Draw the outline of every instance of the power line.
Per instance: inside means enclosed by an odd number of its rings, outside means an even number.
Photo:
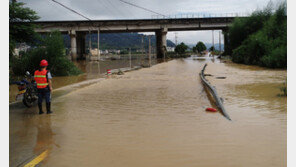
[[[85,16],[70,8],[61,3],[54,0],[51,0],[54,2],[58,4],[71,11],[81,16],[90,21],[92,20],[90,19],[89,18]]]
[[[118,5],[114,4],[112,0],[111,1],[107,0],[110,5],[118,11],[120,12],[118,13],[122,13],[125,17],[127,16],[128,18],[128,16],[124,11],[123,12],[121,7],[118,8]],[[132,12],[131,14],[129,10],[126,11],[130,13],[131,16],[132,14]],[[119,3],[120,3],[120,2],[119,1]]]
[[[108,2],[110,4],[109,0],[107,0],[107,2],[105,0],[100,0],[101,4],[103,4],[104,5],[106,10],[109,11],[111,11],[109,12],[113,15],[122,15],[118,12],[119,11],[115,9],[115,7],[109,5],[106,3]],[[112,9],[114,8],[115,10]]]
[[[151,12],[155,14],[160,15],[164,17],[166,17],[166,16],[157,12],[151,10],[137,5],[123,0],[118,0],[120,1],[127,4],[141,9]]]
[[[74,10],[69,7],[68,7],[61,3],[56,1],[57,0],[50,0],[60,5],[74,13],[75,13],[83,17],[89,21],[93,21],[91,19],[85,16]],[[89,32],[91,35],[90,31],[93,30],[93,24],[94,23],[90,22],[92,26],[90,27],[89,28]],[[106,29],[111,30],[111,29],[106,26],[101,25],[98,27],[105,27]],[[104,0],[103,1],[107,7],[108,9],[108,4],[107,6]],[[115,34],[114,33],[115,36],[120,37],[119,35]]]
[[[91,19],[87,17],[72,9],[59,2],[58,2],[55,0],[50,0],[58,4],[71,11],[85,18],[89,21],[92,21]],[[104,27],[109,30],[111,30],[106,26],[101,26]],[[92,26],[92,22],[91,23]]]
[[[116,12],[117,13],[119,14],[119,16],[124,13],[121,10],[118,10],[117,6],[114,5],[113,3],[111,3],[112,1],[109,1],[109,0],[106,1],[111,5],[111,7],[115,9]],[[120,14],[120,13],[122,13]]]
[[[120,8],[118,9],[122,9],[127,12],[127,16],[131,16],[132,18],[136,18],[132,11],[128,10],[124,10],[120,5]],[[116,2],[120,3],[122,2],[118,1]],[[109,1],[112,3],[113,3],[113,1]],[[116,3],[115,0],[114,3]],[[118,5],[117,4],[117,6],[118,6]]]

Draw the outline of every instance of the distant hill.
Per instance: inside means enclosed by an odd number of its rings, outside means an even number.
[[[100,36],[100,49],[104,50],[105,49],[125,49],[130,48],[134,50],[134,49],[138,49],[142,48],[142,37],[143,35],[144,43],[144,48],[148,49],[148,36],[146,35],[135,33],[101,33]],[[97,34],[91,34],[92,47],[95,48],[97,47]],[[66,45],[66,47],[70,48],[70,38],[68,35],[64,35],[64,41]],[[151,45],[155,47],[156,40],[154,34],[151,38]],[[172,41],[168,40],[167,41],[167,46],[171,47],[175,47],[175,45]],[[91,35],[86,35],[86,41],[88,41],[90,36]],[[86,47],[88,47],[88,42],[86,42]]]

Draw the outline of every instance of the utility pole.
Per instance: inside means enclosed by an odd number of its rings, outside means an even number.
[[[212,30],[212,44],[214,50],[214,30]]]
[[[100,29],[98,29],[97,32],[97,41],[98,55],[98,62],[100,59],[100,39],[99,41],[100,33]]]
[[[178,45],[177,40],[177,32],[175,32],[175,45]]]
[[[130,70],[132,68],[131,55],[131,48],[129,48],[129,58],[130,66]]]
[[[149,37],[149,46],[148,50],[149,58],[149,67],[151,67],[151,35],[147,36]]]
[[[165,62],[166,53],[167,51],[165,45],[164,47],[163,45],[164,49],[163,62]]]
[[[91,56],[91,49],[92,47],[91,44],[92,46],[91,41],[91,31],[89,31],[89,56]]]
[[[219,51],[221,55],[221,31],[219,31]]]
[[[142,53],[140,57],[140,63],[142,66],[142,57],[144,54],[144,35],[142,35],[142,47],[141,45],[142,49]]]

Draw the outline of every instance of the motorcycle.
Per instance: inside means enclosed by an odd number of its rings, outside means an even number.
[[[25,78],[20,81],[13,82],[12,84],[14,84],[18,85],[18,89],[19,91],[17,95],[16,96],[16,101],[22,101],[25,106],[29,108],[33,106],[34,102],[38,99],[37,85],[34,79],[33,80],[31,75],[27,70],[25,77]],[[28,79],[28,80],[26,79],[27,77]],[[27,81],[30,80],[32,81]]]

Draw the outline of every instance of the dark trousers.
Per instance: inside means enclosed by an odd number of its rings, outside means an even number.
[[[50,103],[51,101],[51,96],[49,88],[45,88],[41,89],[38,89],[38,104],[42,104],[43,99],[45,98],[46,102],[46,103]]]

